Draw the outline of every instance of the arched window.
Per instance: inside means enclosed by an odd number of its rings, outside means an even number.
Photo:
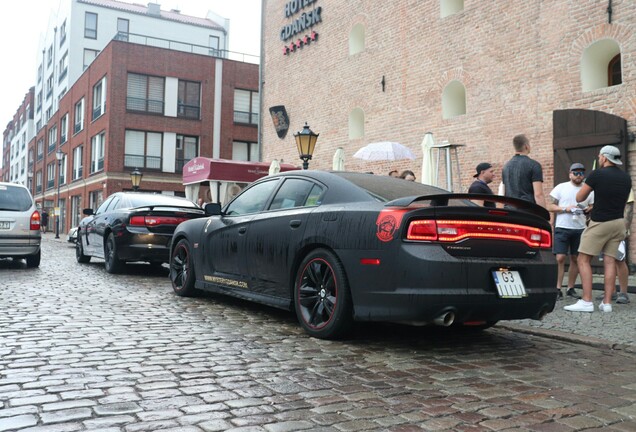
[[[620,48],[617,42],[611,39],[604,39],[593,43],[584,50],[581,61],[581,82],[583,91],[590,91],[622,83],[622,77],[620,55]]]
[[[460,81],[452,80],[444,89],[442,95],[442,108],[443,118],[446,119],[466,114],[466,93],[464,85]]]
[[[352,29],[349,36],[349,55],[353,55],[364,51],[365,45],[365,27],[361,24],[356,24]]]
[[[617,54],[609,63],[608,70],[608,86],[612,86],[622,84],[621,54]]]
[[[349,139],[353,139],[360,138],[364,136],[364,112],[359,108],[355,108],[350,112],[349,117]]]
[[[460,12],[464,9],[464,0],[440,0],[440,16],[443,18],[450,15]]]

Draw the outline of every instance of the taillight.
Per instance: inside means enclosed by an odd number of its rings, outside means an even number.
[[[542,248],[551,248],[552,237],[549,231],[517,224],[482,221],[442,220],[416,220],[409,223],[407,234],[407,240],[420,241],[433,241],[447,243],[454,243],[465,239],[472,238],[494,239],[525,242],[529,247]]]
[[[129,223],[130,226],[138,226],[153,227],[161,225],[173,225],[175,226],[189,219],[185,217],[165,216],[131,216]]]
[[[40,230],[41,226],[41,217],[39,211],[35,210],[32,214],[30,218],[30,230]]]

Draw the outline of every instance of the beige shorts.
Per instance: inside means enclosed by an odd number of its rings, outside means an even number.
[[[618,257],[618,249],[621,241],[625,240],[626,232],[624,218],[603,222],[598,222],[590,221],[588,225],[582,233],[581,239],[578,251],[587,255],[596,256],[602,252],[606,255],[616,258]]]

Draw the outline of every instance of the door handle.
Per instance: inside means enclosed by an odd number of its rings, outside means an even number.
[[[290,227],[293,228],[297,228],[301,226],[302,221],[300,220],[291,220],[289,223]]]
[[[246,233],[247,232],[247,228],[245,227],[241,227],[238,229],[238,233],[241,234],[241,235]]]

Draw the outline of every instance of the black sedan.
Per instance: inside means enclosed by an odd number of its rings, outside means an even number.
[[[160,265],[168,262],[170,240],[177,225],[184,221],[204,216],[204,210],[185,198],[158,194],[131,192],[119,192],[113,194],[99,206],[98,210],[84,209],[83,214],[87,215],[77,227],[76,258],[79,263],[88,263],[93,256],[105,259],[106,272],[115,273],[121,271],[125,262],[146,261],[154,265]]]
[[[415,325],[433,324],[484,330],[500,320],[531,318],[540,319],[554,308],[557,291],[554,287],[557,268],[551,249],[552,239],[548,213],[545,209],[524,201],[496,196],[452,194],[438,188],[384,176],[342,172],[294,171],[267,177],[254,183],[222,209],[218,204],[206,204],[207,217],[182,223],[175,231],[171,246],[170,277],[176,295],[189,296],[199,289],[232,295],[269,305],[295,311],[301,325],[312,337],[337,338],[346,335],[354,321],[381,321],[407,323]],[[486,198],[506,205],[495,208],[475,204]]]

